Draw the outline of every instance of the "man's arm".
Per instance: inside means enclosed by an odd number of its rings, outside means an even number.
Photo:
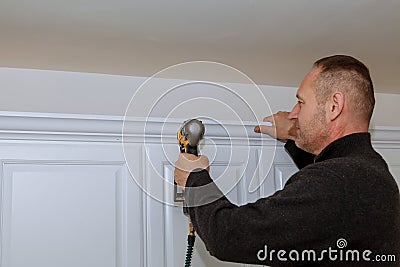
[[[301,169],[308,165],[313,163],[314,161],[315,155],[311,153],[309,153],[301,149],[296,146],[294,141],[290,140],[288,140],[284,146],[286,150],[298,168]]]
[[[333,185],[313,182],[313,179],[321,179],[315,176],[320,170],[306,169],[306,173],[295,174],[283,190],[277,192],[271,196],[240,207],[232,204],[214,184],[207,171],[193,172],[189,175],[186,185],[186,198],[189,204],[194,207],[189,208],[190,216],[196,231],[204,242],[211,255],[221,260],[228,261],[254,264],[275,265],[284,266],[284,262],[278,260],[276,253],[280,250],[288,251],[295,249],[299,251],[312,248],[316,250],[323,249],[326,244],[320,243],[328,235],[331,230],[335,231],[341,227],[340,221],[330,226],[329,230],[321,223],[332,216],[338,216],[331,212],[338,212],[340,207],[331,207],[332,203],[329,199],[334,199],[338,197],[330,196]],[[269,251],[274,250],[276,254],[263,260],[264,252],[258,253],[267,246]],[[323,184],[327,188],[320,188]]]

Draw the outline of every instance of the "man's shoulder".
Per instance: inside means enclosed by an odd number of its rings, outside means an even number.
[[[368,195],[376,197],[376,194],[382,194],[395,196],[399,194],[399,188],[393,176],[390,172],[385,162],[383,161],[366,160],[361,157],[338,157],[315,163],[307,166],[300,170],[289,179],[286,185],[305,187],[316,190],[321,190],[329,192],[337,191],[349,194],[362,195]]]
[[[303,183],[316,183],[322,186],[340,186],[343,182],[348,186],[352,184],[371,183],[371,181],[380,181],[384,184],[386,183],[392,186],[397,186],[394,182],[393,184],[394,179],[384,161],[377,158],[368,160],[367,158],[359,157],[337,157],[314,163],[307,166],[301,169],[289,179],[288,184],[295,181]]]

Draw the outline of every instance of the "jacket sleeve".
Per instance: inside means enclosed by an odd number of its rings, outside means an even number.
[[[185,192],[187,200],[190,206],[189,213],[196,231],[205,244],[210,254],[221,260],[241,263],[286,266],[275,257],[263,259],[264,254],[261,250],[265,249],[278,251],[283,248],[289,251],[293,249],[307,249],[321,247],[318,242],[324,239],[328,232],[324,225],[325,219],[335,215],[330,213],[336,210],[329,199],[329,191],[318,188],[321,183],[297,181],[303,179],[303,174],[293,176],[283,190],[278,191],[272,196],[241,206],[234,205],[225,197],[212,180],[207,170],[192,172],[187,181]],[[305,175],[312,179],[312,173]],[[199,187],[205,190],[196,191]]]
[[[290,140],[288,140],[284,146],[286,150],[298,168],[301,169],[308,165],[313,163],[314,161],[315,155],[307,152],[301,149],[296,146],[294,141]]]

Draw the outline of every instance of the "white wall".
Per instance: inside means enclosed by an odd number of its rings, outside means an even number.
[[[271,113],[268,103],[273,113],[280,110],[290,110],[296,101],[295,96],[296,88],[263,85],[258,87],[250,84],[238,84],[226,83],[218,85],[214,83],[198,83],[181,86],[189,81],[158,78],[148,79],[141,77],[134,77],[113,75],[54,71],[0,68],[0,87],[2,93],[0,99],[0,111],[6,111],[60,113],[109,115],[120,116],[124,115],[130,101],[135,92],[139,92],[133,100],[134,106],[128,110],[128,115],[138,117],[170,117],[186,118],[194,116],[208,116],[214,119],[256,121]],[[400,126],[400,119],[394,111],[399,110],[400,95],[394,94],[376,94],[376,105],[372,125],[395,126]]]

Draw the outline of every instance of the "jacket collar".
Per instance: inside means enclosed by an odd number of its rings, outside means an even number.
[[[334,141],[322,150],[320,154],[315,157],[314,162],[320,162],[328,159],[348,156],[354,153],[360,153],[364,154],[372,150],[371,138],[370,133],[366,132],[360,133],[354,133],[340,138]]]

